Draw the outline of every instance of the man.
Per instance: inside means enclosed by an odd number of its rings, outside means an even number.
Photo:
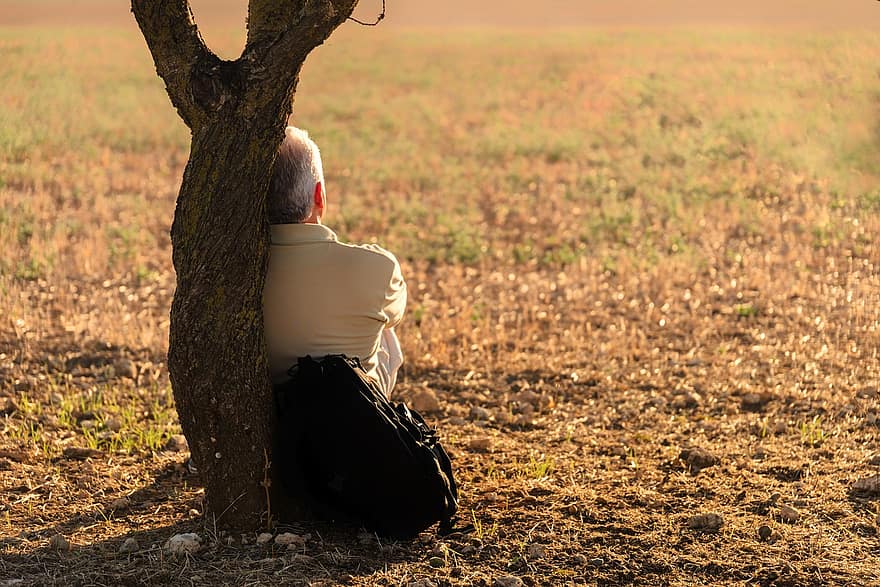
[[[397,261],[393,254],[376,245],[352,245],[339,242],[334,232],[321,223],[328,206],[319,149],[304,130],[287,126],[271,180],[267,203],[271,234],[270,260],[263,295],[264,320],[270,370],[273,382],[283,381],[289,368],[301,357],[309,355],[315,358],[337,354],[359,358],[368,375],[375,379],[388,397],[391,393],[402,358],[400,346],[393,329],[401,320],[406,302],[406,287]]]

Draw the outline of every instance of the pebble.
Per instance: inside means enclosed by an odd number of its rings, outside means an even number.
[[[304,546],[306,542],[306,537],[296,534],[287,532],[279,534],[275,537],[275,544],[280,545],[278,546],[299,547]]]
[[[122,421],[118,418],[114,417],[110,417],[104,421],[104,426],[109,430],[114,432],[118,432],[122,427]]]
[[[481,437],[479,438],[475,438],[470,440],[468,445],[470,449],[476,451],[481,452],[485,452],[490,450],[492,446],[492,442],[490,438],[486,437]]]
[[[138,541],[132,537],[128,537],[122,544],[119,549],[119,552],[126,554],[137,552],[140,548]]]
[[[439,412],[441,409],[440,403],[436,393],[429,389],[424,388],[415,392],[409,402],[412,408],[419,412],[426,413],[430,413]]]
[[[0,416],[10,415],[18,411],[18,406],[15,401],[11,398],[6,398],[4,407],[0,408]]]
[[[469,413],[472,420],[488,421],[492,419],[492,413],[487,409],[480,406],[472,406]]]
[[[880,475],[863,478],[858,480],[853,483],[852,488],[855,492],[877,495],[880,495]]]
[[[523,580],[516,576],[512,575],[505,575],[507,576],[497,577],[493,583],[494,587],[523,587],[524,585]]]
[[[437,587],[437,584],[429,579],[419,579],[421,580],[414,581],[407,583],[407,587]]]
[[[748,393],[741,398],[741,406],[744,411],[753,412],[762,412],[768,402],[769,403],[772,399],[772,395],[766,393],[762,394],[754,393]]]
[[[790,506],[786,505],[782,505],[779,512],[779,516],[781,520],[786,523],[793,524],[799,520],[800,516],[800,512],[794,508]]]
[[[273,540],[273,535],[270,533],[260,533],[255,540],[258,545],[263,545]]]
[[[767,541],[770,537],[772,535],[772,531],[770,527],[766,525],[762,525],[757,529],[757,533],[761,541]]]
[[[443,558],[435,556],[431,556],[428,561],[429,565],[434,568],[441,568],[445,566],[445,561]]]
[[[600,558],[601,557],[597,557],[589,560],[589,564],[594,567],[598,568],[603,566],[604,564],[604,559]]]
[[[693,409],[699,406],[702,402],[702,398],[698,393],[692,392],[685,392],[675,396],[672,401],[672,407],[677,410]]]
[[[201,539],[196,533],[182,533],[175,535],[168,539],[165,545],[165,549],[175,555],[188,554],[193,554],[201,548]]]
[[[574,554],[571,558],[574,564],[582,566],[590,562],[588,558],[585,555],[577,553],[579,554]],[[592,559],[595,560],[597,559]]]
[[[518,403],[530,405],[534,407],[538,407],[540,402],[540,396],[536,393],[528,389],[525,389],[517,394],[514,398]]]
[[[126,497],[121,497],[114,500],[110,503],[109,509],[112,511],[121,511],[126,509],[130,507],[131,503],[130,499]]]
[[[49,547],[55,550],[62,551],[68,551],[72,548],[69,542],[62,534],[56,534],[50,538],[49,543]]]
[[[679,458],[685,461],[692,474],[697,474],[702,470],[719,464],[719,459],[715,455],[704,449],[696,447],[682,449]]]
[[[188,450],[188,444],[186,439],[184,435],[180,434],[175,434],[170,437],[167,442],[165,446],[165,451],[178,452],[183,452]]]
[[[723,518],[720,514],[714,513],[695,514],[689,518],[688,523],[689,528],[696,530],[718,530],[723,524]]]
[[[543,545],[537,544],[531,544],[527,549],[527,554],[530,559],[535,560],[543,558],[545,555],[545,549]]]
[[[63,394],[56,392],[54,392],[50,394],[50,402],[54,405],[59,405],[63,402],[64,398]]]
[[[136,365],[133,361],[123,358],[114,362],[113,366],[115,374],[119,377],[123,377],[131,379],[137,379],[138,370]]]

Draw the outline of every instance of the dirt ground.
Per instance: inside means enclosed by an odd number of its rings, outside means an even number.
[[[396,394],[427,414],[453,458],[461,492],[460,519],[474,531],[393,544],[354,529],[304,523],[273,528],[267,537],[224,533],[204,513],[198,475],[188,469],[164,358],[174,281],[168,230],[188,145],[139,39],[122,32],[0,28],[0,53],[7,55],[0,104],[0,587],[43,585],[403,585],[407,586],[628,585],[880,586],[880,206],[876,96],[879,47],[873,35],[615,32],[394,34],[345,36],[315,56],[300,85],[296,112],[324,148],[334,227],[352,241],[382,243],[399,254],[411,297],[400,334],[407,357]],[[200,536],[197,551],[175,556],[166,546],[170,537],[187,531]],[[0,15],[23,14],[24,3],[4,3]]]

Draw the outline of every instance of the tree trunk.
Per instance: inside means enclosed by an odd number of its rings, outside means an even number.
[[[272,400],[268,376],[262,318],[262,291],[268,257],[268,228],[265,212],[265,198],[273,164],[291,108],[299,70],[306,56],[351,14],[357,0],[252,0],[249,9],[250,26],[246,48],[238,61],[222,61],[205,47],[191,18],[187,0],[131,0],[133,10],[175,107],[192,131],[192,146],[179,194],[171,234],[177,285],[172,305],[168,365],[180,422],[205,488],[207,514],[217,525],[244,530],[259,528],[269,510]]]

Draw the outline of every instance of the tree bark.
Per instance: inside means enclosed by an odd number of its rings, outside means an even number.
[[[205,488],[206,513],[219,526],[244,530],[255,529],[268,521],[264,515],[269,511],[272,403],[266,358],[262,316],[262,292],[268,258],[268,228],[265,211],[265,198],[273,164],[291,108],[300,69],[307,55],[351,14],[358,0],[250,0],[248,41],[241,57],[234,61],[222,61],[205,46],[192,19],[188,0],[132,0],[132,9],[175,108],[192,132],[191,150],[178,197],[171,233],[177,288],[172,302],[168,365],[180,423]]]

